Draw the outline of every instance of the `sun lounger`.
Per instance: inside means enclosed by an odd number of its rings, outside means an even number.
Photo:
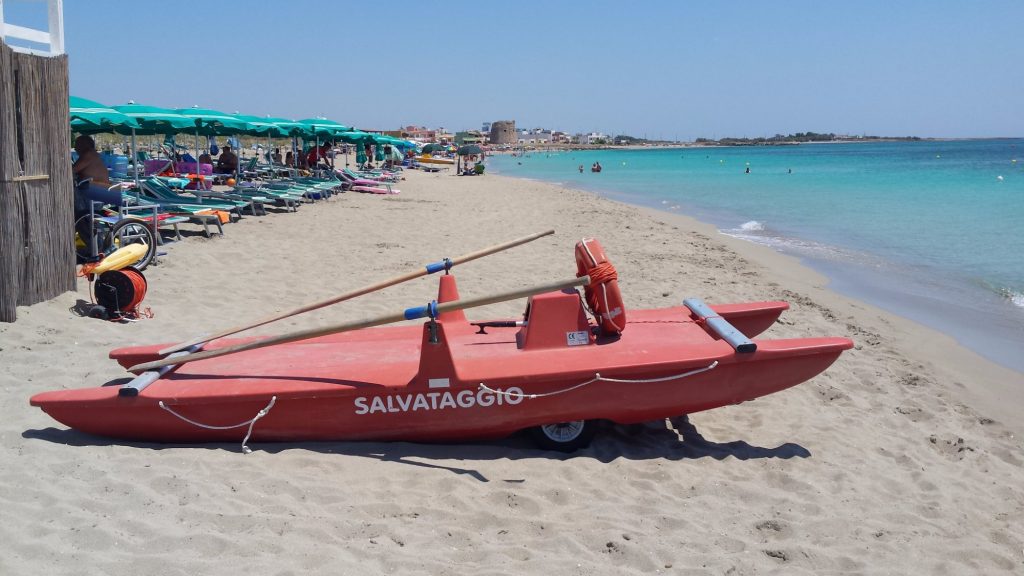
[[[397,189],[393,189],[389,183],[380,183],[376,186],[358,185],[354,185],[349,189],[355,192],[377,194],[398,194],[401,192]]]
[[[228,212],[239,218],[243,217],[241,209],[249,204],[249,202],[240,200],[225,200],[217,202],[206,200],[199,196],[190,197],[179,194],[172,188],[160,179],[151,177],[141,182],[142,191],[151,201],[164,205],[172,205],[186,207],[190,206],[199,208],[201,210],[220,210]]]

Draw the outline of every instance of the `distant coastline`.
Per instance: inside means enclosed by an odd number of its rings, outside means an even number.
[[[506,145],[499,148],[492,148],[488,153],[514,152],[523,150],[552,152],[557,151],[563,151],[626,150],[632,150],[657,148],[668,149],[719,148],[732,147],[795,146],[803,144],[846,144],[908,141],[943,141],[976,140],[971,138],[898,138],[856,139],[843,139],[807,142],[793,142],[773,144],[738,143],[725,143],[721,141],[685,142],[654,142],[627,144],[599,144],[539,143],[524,145]]]
[[[691,142],[663,141],[654,141],[622,136],[616,137],[615,140],[627,139],[628,142],[616,144],[608,143],[593,144],[557,143],[537,143],[526,145],[504,145],[501,150],[611,150],[657,148],[732,147],[749,146],[793,146],[803,144],[817,144],[937,141],[961,140],[954,138],[927,138],[915,136],[892,137],[888,136],[855,136],[807,132],[788,135],[776,135],[772,137],[747,138],[743,137],[729,137],[717,139],[699,138]]]

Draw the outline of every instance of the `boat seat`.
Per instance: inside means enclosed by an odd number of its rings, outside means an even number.
[[[520,349],[527,350],[581,346],[589,345],[593,339],[588,321],[578,292],[572,288],[563,291],[546,293],[531,297],[528,306],[529,314],[526,324],[517,335],[517,344]]]

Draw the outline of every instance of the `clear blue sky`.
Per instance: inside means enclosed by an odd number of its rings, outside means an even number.
[[[320,115],[364,129],[394,129],[409,123],[458,130],[479,127],[483,121],[514,119],[519,127],[545,127],[573,132],[592,131],[669,139],[734,136],[761,136],[802,131],[947,137],[1024,136],[1024,0],[964,0],[830,2],[818,0],[740,1],[576,2],[549,0],[475,1],[191,1],[157,2],[98,0],[65,0],[66,47],[70,57],[71,93],[113,105],[129,101],[168,107],[201,106],[231,112],[299,118]],[[8,22],[45,21],[45,4],[5,0]]]

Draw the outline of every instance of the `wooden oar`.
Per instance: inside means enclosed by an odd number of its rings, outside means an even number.
[[[440,304],[434,303],[424,306],[410,308],[400,313],[354,322],[337,324],[332,326],[298,331],[264,339],[214,350],[210,350],[143,363],[128,368],[130,372],[139,372],[246,351],[276,345],[282,344],[408,320],[429,317],[436,317],[447,312],[472,308],[569,288],[588,285],[590,281],[589,275],[569,280],[475,299],[454,301]]]
[[[321,308],[420,277],[447,269],[452,266],[464,263],[535,240],[554,233],[553,229],[499,244],[457,257],[429,264],[412,272],[357,289],[319,302],[308,304],[292,310],[263,318],[252,323],[223,330],[214,334],[204,335],[182,343],[162,349],[157,353],[164,355],[186,349],[194,345],[207,342],[303,313]]]

